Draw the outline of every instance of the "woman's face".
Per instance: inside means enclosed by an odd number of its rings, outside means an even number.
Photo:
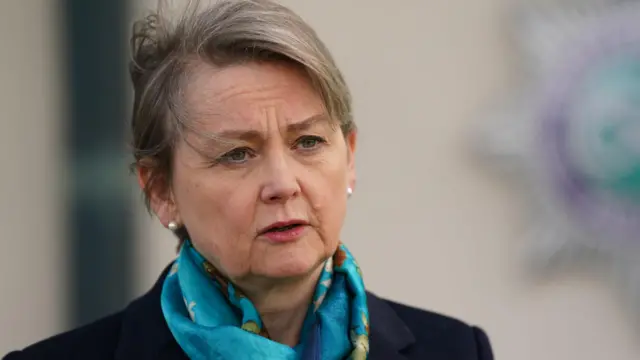
[[[190,122],[196,131],[189,131],[176,147],[170,195],[163,201],[151,202],[164,225],[173,220],[185,226],[195,247],[215,266],[232,280],[240,282],[255,278],[280,279],[302,276],[310,273],[335,251],[345,215],[348,187],[353,187],[355,179],[354,162],[356,134],[343,135],[339,127],[327,117],[322,101],[302,72],[286,65],[249,63],[220,69],[202,65],[196,70],[187,86],[185,96]],[[290,223],[297,225],[292,228],[268,229]],[[215,134],[215,140],[203,134]]]

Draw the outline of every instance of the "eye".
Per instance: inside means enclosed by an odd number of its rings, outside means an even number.
[[[301,136],[296,142],[296,147],[302,150],[308,151],[309,150],[313,150],[322,144],[326,143],[326,141],[322,138],[318,136]]]
[[[244,147],[240,148],[234,149],[222,155],[218,158],[218,162],[226,164],[242,164],[249,160],[254,155],[251,153],[251,149]]]

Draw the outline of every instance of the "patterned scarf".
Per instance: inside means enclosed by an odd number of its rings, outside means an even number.
[[[164,283],[161,301],[164,317],[175,339],[189,358],[197,360],[259,359],[288,360],[366,360],[369,349],[369,319],[365,291],[360,269],[348,249],[341,243],[333,257],[326,261],[303,325],[299,344],[292,348],[271,340],[254,305],[195,250],[190,241],[185,241],[180,253]]]

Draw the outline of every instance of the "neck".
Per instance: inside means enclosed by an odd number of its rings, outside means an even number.
[[[293,347],[298,344],[302,327],[315,291],[316,285],[323,268],[321,263],[313,272],[301,278],[263,287],[258,290],[243,289],[248,298],[252,301],[260,315],[264,326],[272,340]]]

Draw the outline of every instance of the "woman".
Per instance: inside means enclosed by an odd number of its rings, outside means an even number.
[[[172,26],[159,14],[143,19],[134,27],[131,77],[136,91],[132,124],[136,173],[150,210],[180,240],[179,255],[148,294],[130,304],[126,310],[87,326],[50,339],[9,355],[6,359],[364,359],[381,360],[406,359],[492,360],[490,344],[483,331],[446,317],[387,301],[365,291],[359,266],[339,237],[345,215],[347,200],[355,187],[355,153],[357,137],[347,85],[326,48],[309,26],[289,10],[268,0],[225,0],[200,11],[193,6]]]

